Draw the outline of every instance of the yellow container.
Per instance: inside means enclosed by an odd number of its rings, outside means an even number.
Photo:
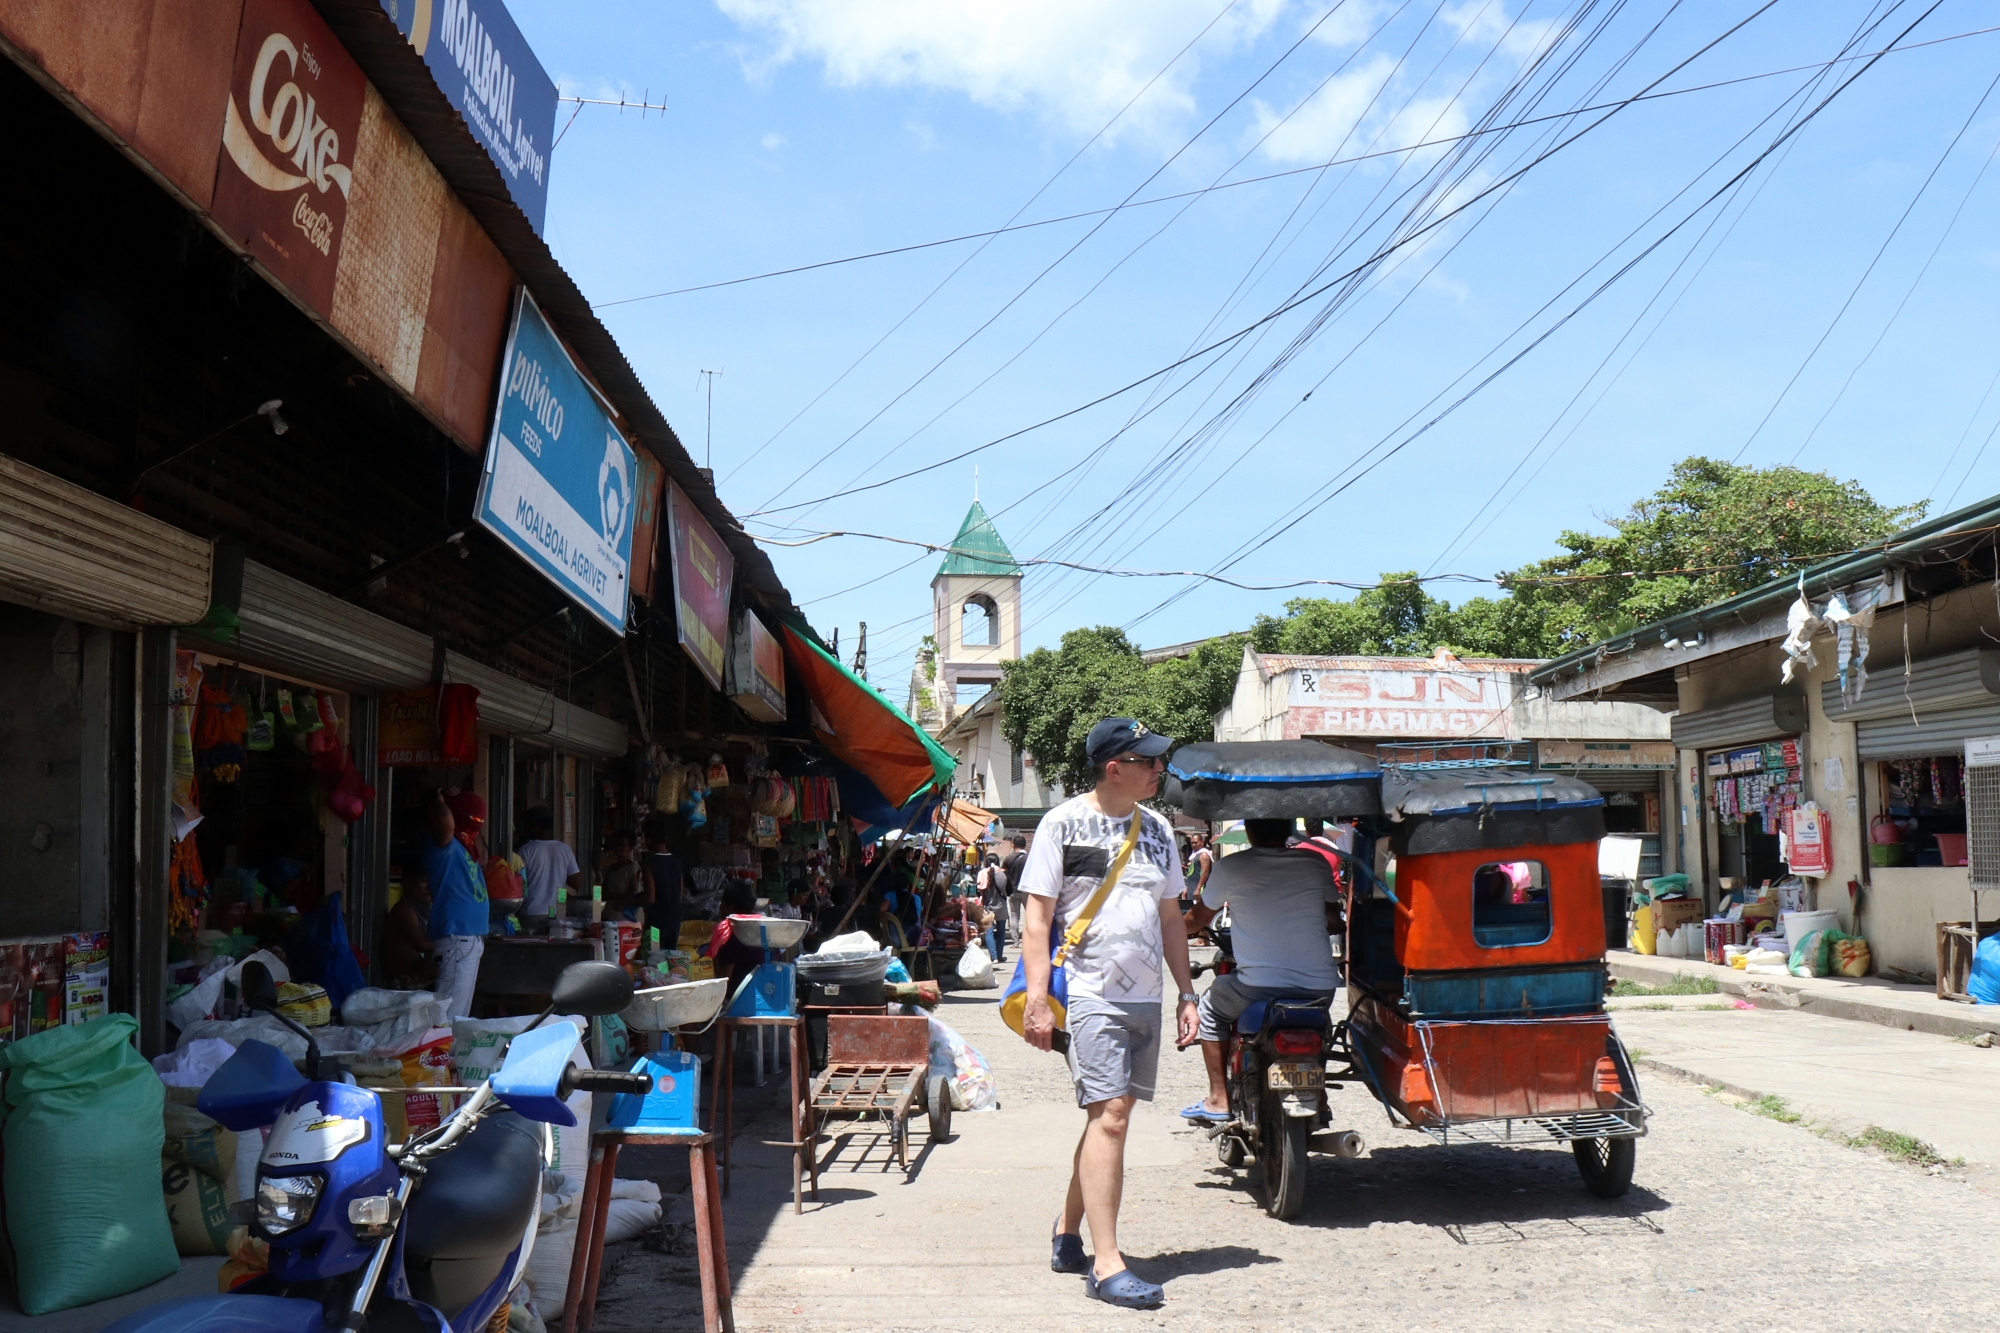
[[[1650,903],[1636,908],[1633,914],[1632,925],[1633,944],[1637,952],[1644,955],[1654,955],[1657,949],[1657,933],[1655,927],[1652,907]]]

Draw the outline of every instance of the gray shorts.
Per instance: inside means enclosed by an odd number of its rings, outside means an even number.
[[[1199,1004],[1200,1039],[1206,1041],[1220,1041],[1243,1012],[1256,1000],[1308,996],[1315,993],[1291,987],[1278,988],[1247,985],[1239,981],[1234,974],[1217,974],[1201,997]],[[1318,993],[1321,997],[1330,998],[1332,991]]]
[[[1162,1027],[1161,1008],[1157,1001],[1141,1004],[1121,1004],[1080,997],[1067,1010],[1067,1029],[1071,1040],[1068,1058],[1079,1107],[1125,1096],[1151,1102],[1154,1095]]]

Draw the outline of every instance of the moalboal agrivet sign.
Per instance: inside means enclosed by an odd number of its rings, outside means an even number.
[[[627,617],[637,455],[613,422],[609,410],[575,366],[525,288],[517,294],[476,514],[477,520],[614,631],[623,633]]]

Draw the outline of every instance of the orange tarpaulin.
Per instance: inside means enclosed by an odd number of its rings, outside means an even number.
[[[816,709],[815,733],[834,755],[869,779],[892,806],[900,806],[928,787],[948,781],[956,766],[951,757],[872,686],[856,677],[824,649],[788,624],[784,626],[785,648]]]
[[[972,804],[960,801],[953,801],[947,807],[940,821],[945,833],[965,846],[975,846],[984,835],[995,817],[992,813]]]

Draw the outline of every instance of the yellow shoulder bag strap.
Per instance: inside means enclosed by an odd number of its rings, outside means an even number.
[[[1064,966],[1069,953],[1080,944],[1094,918],[1118,883],[1135,849],[1144,814],[1143,808],[1135,806],[1127,835],[1099,887],[1066,930],[1061,944],[1053,958],[1051,966],[1056,969]]]

